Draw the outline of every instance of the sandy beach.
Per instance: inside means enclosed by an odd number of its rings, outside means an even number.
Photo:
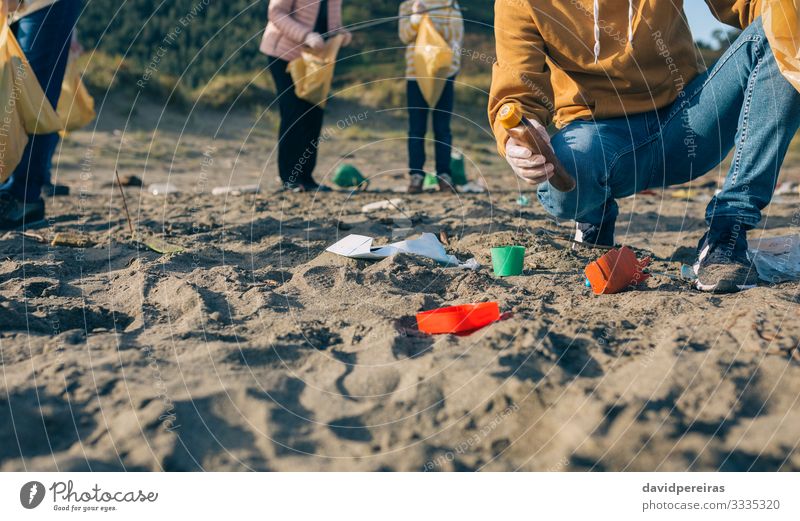
[[[0,233],[0,345],[3,372],[0,397],[0,470],[491,470],[659,470],[800,470],[800,358],[799,283],[784,283],[730,295],[704,295],[677,278],[681,263],[693,263],[696,244],[704,231],[703,210],[715,188],[698,186],[723,179],[724,169],[696,181],[696,192],[686,199],[667,190],[623,200],[616,240],[653,259],[653,276],[636,290],[596,297],[584,286],[583,267],[603,252],[571,248],[572,224],[550,220],[529,191],[530,206],[518,205],[519,186],[480,125],[460,130],[470,180],[483,179],[489,190],[481,194],[405,196],[391,191],[405,183],[402,115],[334,102],[316,178],[323,182],[341,161],[353,163],[372,178],[369,192],[295,195],[276,192],[273,117],[253,122],[252,113],[166,111],[144,104],[136,112],[106,111],[97,126],[68,136],[58,154],[58,181],[72,186],[73,196],[48,199],[49,224],[28,234]],[[384,245],[409,221],[414,234],[445,232],[448,252],[463,260],[474,257],[483,267],[477,271],[445,268],[426,258],[403,255],[379,261],[351,260],[324,251],[347,234],[369,235]],[[443,306],[497,300],[504,319],[467,336],[426,336],[417,330],[414,313]],[[114,169],[143,179],[145,187],[124,188],[133,221],[140,237],[155,236],[184,251],[159,255],[131,239],[118,190],[112,184]],[[797,234],[798,194],[777,197],[753,237]],[[527,248],[524,276],[498,279],[491,272],[489,247],[516,243]],[[49,245],[55,232],[79,233],[94,243],[85,249]],[[387,210],[364,215],[362,205],[401,196],[405,214]],[[260,194],[213,196],[213,186],[261,184]],[[145,186],[167,180],[180,188],[180,194],[153,197]],[[788,164],[780,181],[800,179],[800,169]],[[336,124],[362,112],[368,114],[356,124]]]

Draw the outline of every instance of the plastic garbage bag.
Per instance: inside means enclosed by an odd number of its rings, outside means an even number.
[[[755,266],[760,279],[769,283],[776,283],[788,281],[800,280],[800,235],[793,235],[749,241],[748,257]]]
[[[453,56],[453,50],[443,37],[438,33],[428,15],[423,15],[418,31],[414,49],[415,78],[426,101],[430,107],[435,107],[443,91],[448,72],[452,64]]]
[[[96,116],[94,100],[86,88],[82,80],[81,69],[77,63],[78,53],[70,52],[57,108],[57,113],[64,125],[64,131],[70,131],[77,130],[90,124]]]
[[[296,96],[310,103],[325,108],[328,99],[332,83],[336,59],[343,40],[343,35],[337,35],[327,41],[324,49],[319,54],[306,49],[302,51],[301,56],[291,61],[287,68],[294,82]]]
[[[45,96],[39,83],[16,39],[6,23],[1,23],[0,32],[0,99],[3,105],[0,120],[0,182],[4,181],[11,175],[21,159],[28,140],[28,134],[46,134],[62,130],[62,125],[56,112]]]
[[[785,78],[800,92],[800,0],[763,0],[761,13],[763,26],[780,70]]]

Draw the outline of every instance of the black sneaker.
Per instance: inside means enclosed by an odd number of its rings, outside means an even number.
[[[65,185],[53,184],[46,184],[42,186],[42,195],[45,197],[66,196],[70,194],[70,187]]]
[[[331,188],[325,185],[321,185],[312,181],[310,182],[305,182],[301,183],[295,182],[284,182],[282,189],[285,191],[289,191],[294,193],[315,192],[332,192]]]
[[[610,223],[604,222],[599,225],[577,222],[576,227],[575,242],[581,243],[588,246],[614,247],[614,223]]]
[[[694,266],[694,271],[697,276],[696,287],[702,291],[718,293],[731,293],[755,287],[758,279],[757,271],[747,257],[747,246],[746,233],[745,229],[735,230],[729,227],[721,230],[710,229],[703,237],[698,246],[698,258]]]
[[[0,192],[0,230],[9,230],[34,225],[44,220],[45,212],[44,200],[40,199],[34,202],[26,203],[17,199],[7,192]]]
[[[319,184],[312,180],[303,183],[306,192],[330,192],[333,190],[326,185]]]

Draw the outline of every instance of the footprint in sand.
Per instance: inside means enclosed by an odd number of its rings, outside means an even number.
[[[353,370],[344,380],[343,384],[349,395],[355,398],[362,397],[380,397],[393,393],[399,385],[401,376],[398,370],[391,367],[378,367],[354,366]]]
[[[329,266],[314,266],[302,272],[301,279],[307,287],[317,292],[329,292],[341,283],[341,269]]]

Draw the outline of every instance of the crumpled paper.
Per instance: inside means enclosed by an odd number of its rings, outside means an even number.
[[[477,270],[480,266],[474,258],[462,262],[453,255],[448,255],[443,245],[433,233],[423,233],[419,238],[406,240],[379,247],[372,247],[374,239],[370,237],[353,234],[349,235],[327,248],[326,251],[354,259],[380,260],[399,253],[417,255],[432,259],[440,263],[453,267]]]

